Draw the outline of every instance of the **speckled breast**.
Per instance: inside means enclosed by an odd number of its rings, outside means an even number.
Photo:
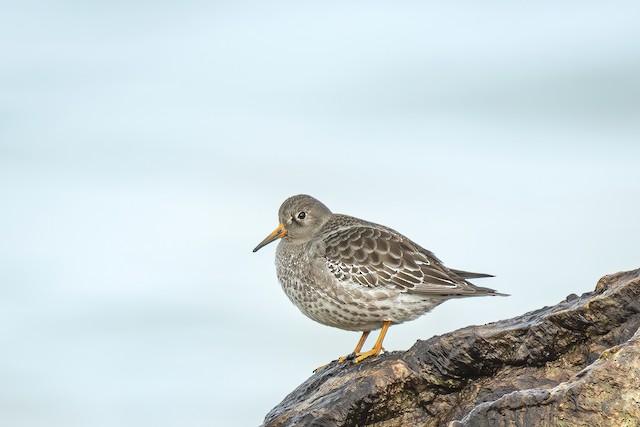
[[[370,288],[348,281],[341,281],[328,269],[322,256],[309,257],[310,249],[304,245],[294,246],[281,241],[276,249],[276,264],[277,276],[286,295],[306,316],[322,324],[347,330],[364,331],[379,329],[385,320],[400,323],[415,319],[442,302],[442,299],[406,294],[393,289],[381,288]]]

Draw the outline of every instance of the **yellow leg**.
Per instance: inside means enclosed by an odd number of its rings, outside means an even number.
[[[357,356],[359,356],[363,346],[370,332],[371,331],[367,331],[363,332],[358,343],[355,348],[353,353]],[[347,360],[351,355],[351,354],[338,358],[338,362],[341,363]]]
[[[354,350],[355,355],[356,354],[359,354],[370,332],[371,331],[367,331],[363,332],[361,337],[359,341]]]
[[[374,346],[371,350],[361,354],[357,357],[354,362],[358,363],[367,358],[371,356],[377,355],[383,350],[382,344],[387,331],[391,324],[391,321],[384,321],[381,331],[376,342]]]
[[[347,360],[355,354],[356,357],[360,355],[360,352],[370,332],[371,331],[366,331],[362,333],[362,334],[355,348],[353,353],[339,358],[337,363],[341,363]],[[331,363],[320,366],[320,367],[314,369],[314,373],[318,372],[331,364]]]

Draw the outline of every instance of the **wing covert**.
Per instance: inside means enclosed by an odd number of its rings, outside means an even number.
[[[350,281],[369,288],[383,287],[396,289],[400,291],[438,295],[474,294],[473,286],[444,267],[435,255],[391,230],[366,226],[354,226],[334,232],[326,237],[323,256],[330,272],[340,280]]]

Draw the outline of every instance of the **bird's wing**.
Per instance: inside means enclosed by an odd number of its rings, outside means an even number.
[[[485,292],[471,284],[455,273],[445,267],[435,255],[392,230],[362,225],[358,225],[336,231],[328,236],[324,242],[322,253],[329,271],[340,280],[349,281],[370,288],[393,288],[399,291],[443,296],[466,295]]]

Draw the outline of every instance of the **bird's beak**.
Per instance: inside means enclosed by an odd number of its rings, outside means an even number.
[[[280,238],[283,238],[287,236],[287,231],[284,225],[280,224],[273,232],[266,237],[263,241],[259,243],[253,251],[254,253],[263,247],[272,242]]]

